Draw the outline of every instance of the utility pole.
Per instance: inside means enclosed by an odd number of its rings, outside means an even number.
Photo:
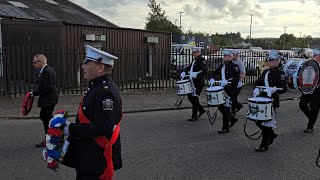
[[[250,25],[250,47],[251,45],[251,36],[252,22],[252,18],[253,14],[251,14]]]
[[[287,27],[283,27],[284,29],[284,49],[285,47],[285,36]]]
[[[184,12],[180,11],[179,10],[180,18],[180,31],[182,27],[181,24],[181,14]]]
[[[176,27],[177,20],[176,18],[175,21],[175,25]]]

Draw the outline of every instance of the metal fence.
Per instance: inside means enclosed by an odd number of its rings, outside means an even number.
[[[0,50],[0,88],[1,96],[21,96],[37,87],[38,73],[34,68],[32,64],[33,56],[38,53],[44,53],[48,60],[48,64],[56,70],[57,78],[57,88],[61,94],[81,94],[85,89],[86,83],[83,79],[83,74],[81,66],[84,59],[85,51],[83,47],[75,49],[59,49],[51,46],[43,47],[19,46],[5,47]],[[181,72],[192,60],[192,56],[190,52],[185,54],[173,53],[174,54],[167,53],[169,50],[145,48],[147,49],[131,49],[113,50],[109,53],[119,56],[119,60],[115,61],[112,77],[121,91],[143,91],[162,90],[175,89],[175,83],[178,79]],[[259,75],[258,63],[265,59],[265,54],[248,51],[243,51],[240,56],[245,64],[247,76],[246,75],[245,83],[249,84],[254,82]],[[210,79],[214,71],[222,62],[222,56],[220,52],[213,54],[205,51],[201,54],[207,59],[208,73],[206,79]]]

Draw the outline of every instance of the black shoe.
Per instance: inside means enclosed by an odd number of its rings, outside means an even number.
[[[230,122],[229,127],[232,127],[238,120],[235,115],[236,114],[231,114],[230,117]]]
[[[260,146],[257,148],[255,148],[255,151],[259,152],[263,152],[268,150],[268,147],[264,147]]]
[[[236,112],[239,112],[241,108],[242,110],[243,106],[242,103],[241,105],[240,103],[238,107],[237,105]]]
[[[197,118],[189,118],[188,121],[197,121],[199,119]]]
[[[278,136],[275,132],[271,137],[269,144],[270,145],[273,143],[274,139],[278,137]]]
[[[312,128],[308,128],[304,130],[305,133],[309,133],[313,132],[313,129]]]
[[[218,133],[220,134],[224,134],[229,133],[229,130],[219,130]]]
[[[198,117],[200,117],[207,111],[205,110],[201,111],[200,110]]]
[[[35,147],[41,148],[39,147],[45,147],[45,141],[43,141],[41,142],[36,144]]]

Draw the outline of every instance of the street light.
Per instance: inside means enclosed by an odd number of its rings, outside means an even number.
[[[284,49],[285,47],[285,35],[287,27],[283,27],[284,29]]]
[[[182,27],[181,24],[181,14],[184,12],[180,11],[179,10],[180,18],[180,31]]]
[[[250,47],[251,45],[251,36],[252,22],[252,18],[253,14],[251,14],[250,25]]]

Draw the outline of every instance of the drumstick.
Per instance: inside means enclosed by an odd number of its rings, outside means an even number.
[[[255,86],[258,88],[262,89],[266,89],[268,87],[262,86]],[[283,88],[272,87],[275,88],[277,89],[275,90],[283,90]]]

